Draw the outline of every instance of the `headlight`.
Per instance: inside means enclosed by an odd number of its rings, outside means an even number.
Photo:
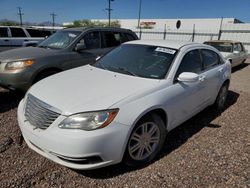
[[[22,60],[24,61],[19,61],[11,62],[7,63],[5,67],[6,70],[17,70],[22,69],[26,67],[31,66],[34,62],[34,60]]]
[[[70,116],[60,123],[58,126],[63,129],[80,129],[88,131],[97,129],[105,127],[111,123],[117,114],[118,113],[118,109],[112,109],[114,110],[109,110],[94,112],[83,113]]]

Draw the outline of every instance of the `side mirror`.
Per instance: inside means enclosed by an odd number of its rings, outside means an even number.
[[[78,43],[75,48],[75,51],[78,51],[76,52],[81,51],[86,49],[86,47],[85,43]]]
[[[189,72],[185,72],[181,73],[178,77],[177,80],[181,82],[197,82],[199,79],[199,75],[195,73]]]
[[[237,51],[233,51],[233,54],[239,54],[241,52]]]

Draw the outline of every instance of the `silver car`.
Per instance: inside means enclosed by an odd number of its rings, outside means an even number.
[[[248,52],[244,47],[242,43],[238,41],[224,40],[214,40],[210,41],[207,41],[203,43],[214,47],[221,52],[221,53],[225,59],[230,61],[232,66],[233,67],[237,66],[245,62],[245,61],[248,57]]]

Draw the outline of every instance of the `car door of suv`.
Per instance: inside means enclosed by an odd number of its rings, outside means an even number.
[[[76,45],[80,43],[86,44],[85,45],[86,47],[87,48],[80,51],[73,51],[73,53],[71,53],[71,56],[69,61],[71,61],[72,67],[76,67],[88,64],[92,64],[95,63],[97,57],[102,55],[103,54],[103,50],[101,47],[101,35],[99,31],[93,31],[87,33],[81,38],[80,39]]]

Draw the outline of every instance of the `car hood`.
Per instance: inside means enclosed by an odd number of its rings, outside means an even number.
[[[112,72],[88,65],[73,69],[54,75],[43,80],[32,86],[28,92],[42,101],[56,108],[61,111],[63,115],[71,115],[71,114],[89,111],[95,111],[107,109],[116,103],[120,102],[124,99],[135,94],[135,93],[142,92],[153,87],[161,82],[158,80],[142,78],[123,74]]]
[[[41,57],[49,56],[56,53],[61,50],[49,49],[42,48],[36,47],[20,47],[22,48],[18,48],[1,52],[0,55],[0,61],[3,62],[7,62],[19,60],[31,59],[35,59]]]

